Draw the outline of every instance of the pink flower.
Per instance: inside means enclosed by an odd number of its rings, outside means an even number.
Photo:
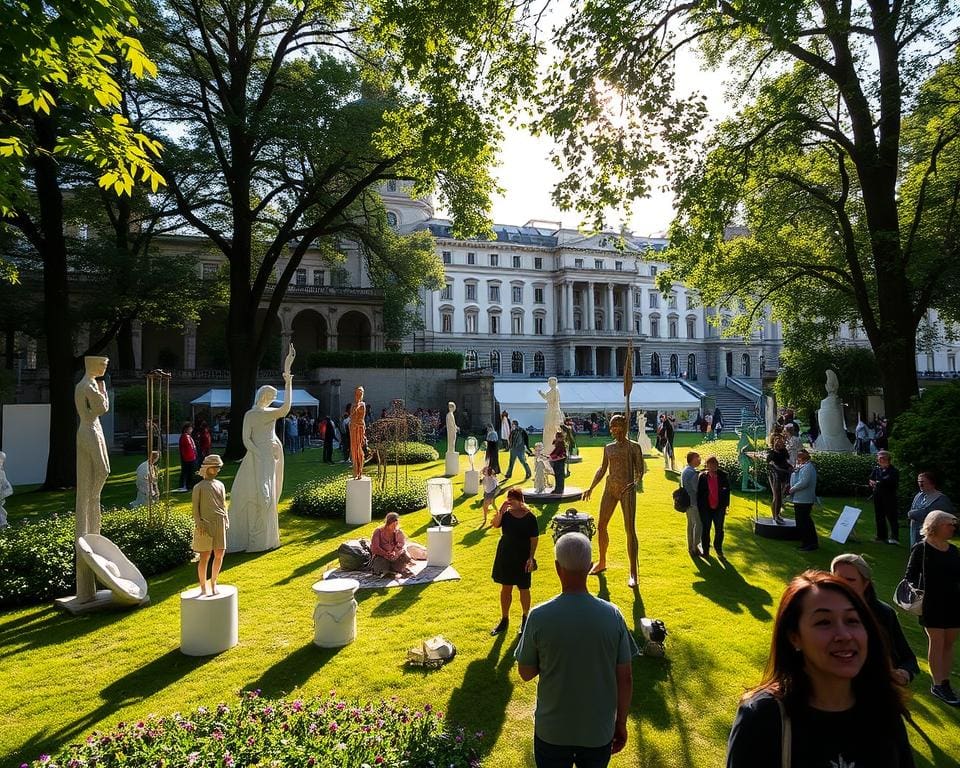
[[[332,733],[336,733],[339,729],[339,728],[338,724],[334,721],[332,721],[329,725],[328,729]]]
[[[232,768],[235,762],[231,754],[228,751],[224,756],[223,761],[224,765],[228,768]]]
[[[292,702],[291,707],[294,712],[300,712],[303,708],[303,701],[298,699]]]
[[[223,732],[219,729],[215,729],[211,734],[211,737],[216,740],[221,741],[223,740],[224,736]]]

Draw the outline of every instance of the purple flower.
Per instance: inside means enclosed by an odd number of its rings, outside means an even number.
[[[234,759],[228,751],[224,756],[223,761],[224,765],[228,768],[232,768],[234,764]]]
[[[429,712],[433,709],[432,708],[431,704],[427,703],[424,707],[425,712]]]
[[[222,741],[224,737],[223,733],[220,729],[216,729],[211,733],[211,737],[215,740]]]
[[[302,700],[297,699],[292,702],[291,707],[294,712],[300,712],[303,708],[303,704]]]
[[[196,764],[200,756],[198,752],[191,752],[187,757],[188,765],[192,765]]]
[[[49,762],[51,758],[50,759],[50,755],[46,754],[41,754],[38,759],[38,760],[41,764],[45,764]]]
[[[338,724],[334,721],[333,721],[329,724],[328,728],[331,733],[336,733],[339,729],[339,728]]]

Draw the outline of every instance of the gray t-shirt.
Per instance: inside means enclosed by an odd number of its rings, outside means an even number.
[[[639,650],[618,607],[587,593],[566,593],[532,609],[515,655],[519,665],[538,667],[539,673],[534,733],[543,741],[556,745],[591,747],[605,746],[613,739],[617,706],[616,665],[629,663]]]
[[[682,471],[681,476],[681,484],[687,491],[691,500],[691,507],[695,509],[698,507],[697,495],[699,475],[696,468],[688,464]]]

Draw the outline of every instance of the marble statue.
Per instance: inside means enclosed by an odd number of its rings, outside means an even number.
[[[143,462],[138,466],[136,476],[137,498],[129,504],[130,509],[147,505],[149,500],[156,502],[159,498],[156,465],[160,455],[158,451],[152,451],[148,460]]]
[[[475,471],[474,458],[479,446],[476,437],[470,436],[465,439],[465,451],[468,457],[470,465],[470,471]]]
[[[244,416],[242,424],[242,440],[247,450],[231,488],[233,522],[227,533],[227,552],[245,551],[256,552],[277,548],[279,543],[278,503],[283,487],[284,465],[283,445],[276,435],[276,421],[285,417],[291,409],[293,375],[290,370],[296,353],[291,343],[285,363],[283,375],[285,385],[282,406],[271,407],[278,394],[275,387],[267,385],[258,388],[254,405]]]
[[[149,603],[148,586],[140,571],[111,540],[98,534],[89,533],[78,538],[76,544],[78,558],[94,575],[96,581],[104,585],[111,592],[109,599],[101,603],[99,595],[96,601],[102,605],[138,606]]]
[[[9,496],[13,494],[13,488],[6,476],[4,466],[5,466],[6,454],[0,450],[0,528],[7,527],[8,523],[5,507],[5,501]]]
[[[363,400],[364,392],[364,387],[356,387],[354,394],[354,402],[349,417],[349,432],[353,479],[360,479],[363,475],[363,466],[365,462],[366,436],[366,426],[365,422],[367,406]]]
[[[854,447],[847,436],[842,402],[837,394],[838,382],[835,372],[827,368],[825,388],[828,395],[821,401],[820,408],[817,412],[817,418],[820,429],[820,433],[815,442],[816,451],[853,452]]]
[[[534,447],[534,491],[538,494],[544,494],[547,488],[547,475],[553,475],[553,470],[548,455],[544,450],[544,444],[541,442],[537,442]]]
[[[556,377],[548,377],[548,390],[538,390],[538,394],[543,398],[546,403],[544,423],[544,443],[552,444],[556,434],[560,429],[565,420],[560,403],[560,393],[557,385],[558,381]]]
[[[194,523],[192,549],[199,554],[197,569],[201,596],[207,593],[207,569],[212,553],[213,561],[209,582],[210,586],[210,594],[217,595],[217,582],[222,566],[226,545],[227,531],[230,527],[226,501],[226,492],[223,483],[215,478],[224,465],[219,455],[211,454],[204,458],[198,473],[203,479],[194,486],[192,493],[192,508]]]
[[[99,535],[101,526],[100,494],[110,471],[109,455],[99,417],[109,411],[109,402],[105,384],[100,378],[105,374],[109,361],[108,357],[86,356],[84,360],[85,372],[75,389],[75,404],[80,422],[76,437],[77,460],[76,502],[75,507],[77,540],[89,534]],[[77,592],[76,601],[80,603],[91,602],[96,596],[96,586],[94,572],[84,560],[78,557],[77,566]]]
[[[646,418],[645,413],[641,411],[637,416],[638,432],[637,443],[639,444],[644,455],[649,455],[653,454],[653,446],[649,437],[646,432]]]
[[[598,530],[599,557],[589,573],[596,575],[606,570],[606,554],[609,543],[608,525],[618,502],[622,510],[627,538],[627,546],[630,569],[628,584],[631,588],[638,584],[638,541],[636,531],[636,494],[638,487],[642,488],[642,480],[645,469],[642,450],[639,443],[627,439],[627,422],[623,415],[618,414],[611,417],[609,427],[614,441],[604,447],[602,463],[597,471],[589,488],[582,493],[582,500],[588,501],[594,488],[607,475],[599,512]]]
[[[459,430],[457,426],[455,416],[456,406],[454,402],[448,402],[448,413],[446,417],[447,452],[456,452],[456,444],[457,434]]]

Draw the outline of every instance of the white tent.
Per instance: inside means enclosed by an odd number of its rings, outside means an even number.
[[[565,414],[587,414],[593,412],[622,412],[625,402],[622,382],[587,381],[559,381],[561,407]],[[547,384],[542,381],[532,382],[494,382],[494,395],[501,411],[505,410],[521,425],[542,429],[545,411],[545,401],[538,395],[538,390],[546,390]],[[685,410],[695,410],[700,407],[700,400],[677,382],[669,381],[657,382],[635,381],[631,393],[631,409],[664,411]]]
[[[205,406],[212,409],[220,409],[229,408],[231,403],[231,389],[214,388],[191,401],[192,407]],[[318,408],[319,400],[311,395],[304,389],[293,389],[292,396],[292,408]],[[279,406],[282,402],[282,398],[273,402],[273,406]]]

